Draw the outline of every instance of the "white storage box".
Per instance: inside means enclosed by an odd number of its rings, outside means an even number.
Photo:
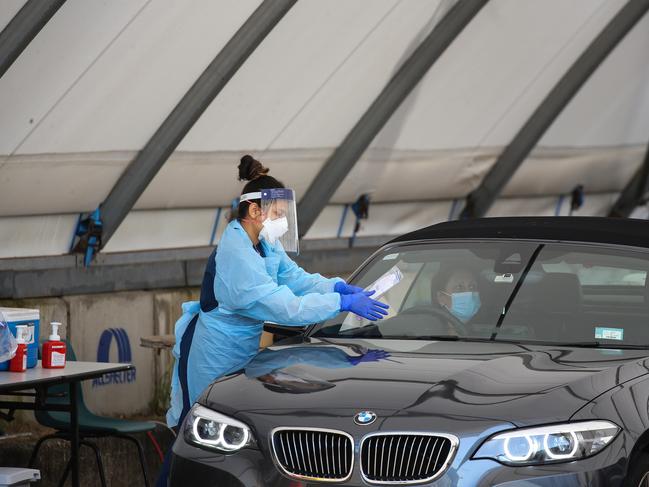
[[[0,467],[0,487],[27,487],[33,482],[41,479],[40,471],[35,469],[20,468],[4,467]]]

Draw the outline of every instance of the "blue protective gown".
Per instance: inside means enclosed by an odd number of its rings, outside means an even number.
[[[279,323],[285,325],[302,326],[331,319],[340,312],[340,295],[332,290],[339,278],[327,279],[318,274],[307,273],[288,257],[278,241],[274,247],[262,240],[264,258],[254,248],[251,240],[239,222],[235,220],[228,225],[220,240],[214,261],[215,268],[213,288],[218,307],[210,311],[204,312],[196,301],[183,304],[183,314],[176,324],[176,345],[173,351],[176,361],[172,378],[171,407],[167,415],[167,423],[172,427],[178,423],[182,409],[182,393],[178,377],[178,363],[181,339],[187,326],[198,311],[199,314],[188,358],[187,384],[190,402],[194,402],[205,388],[217,378],[241,369],[257,354],[264,321]]]

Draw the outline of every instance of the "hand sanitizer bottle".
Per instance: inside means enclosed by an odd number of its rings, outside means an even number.
[[[16,340],[17,344],[16,354],[11,360],[9,366],[9,370],[13,372],[22,372],[26,371],[27,367],[27,347],[25,343],[24,334],[24,330],[25,326],[20,325],[16,327],[17,333],[16,331],[17,336]]]
[[[66,360],[66,346],[64,342],[60,340],[60,337],[58,333],[58,329],[61,324],[60,322],[51,322],[52,333],[49,337],[49,340],[43,344],[42,355],[42,364],[43,368],[64,368]]]

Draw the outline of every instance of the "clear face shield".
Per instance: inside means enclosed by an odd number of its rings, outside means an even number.
[[[263,216],[263,228],[259,236],[268,243],[273,246],[279,241],[286,252],[299,253],[297,221],[295,194],[292,189],[284,188],[271,189],[263,190],[258,193],[251,193],[242,195],[241,201],[257,199],[261,199],[261,209]]]

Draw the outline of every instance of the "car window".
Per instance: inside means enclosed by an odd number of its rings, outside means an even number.
[[[397,257],[397,254],[388,254],[386,259],[376,269],[383,269],[386,271],[379,275],[374,272],[368,273],[368,277],[377,276],[372,282],[368,282],[362,286],[365,288],[385,276],[389,276],[392,270],[398,273],[398,281],[390,284],[384,291],[372,297],[390,305],[387,318],[393,317],[397,315],[403,306],[404,301],[408,299],[414,299],[415,295],[411,291],[416,287],[412,284],[419,279],[422,269],[426,264],[422,262],[407,262]],[[345,319],[342,326],[343,330],[357,327],[365,323],[359,318],[352,314],[348,314]]]
[[[559,263],[550,263],[542,265],[544,272],[555,272],[575,274],[579,280],[581,285],[598,286],[634,286],[645,287],[647,271],[635,269],[628,269],[603,265],[594,265],[591,263],[570,263],[563,262]]]
[[[342,314],[319,327],[315,332],[324,336],[392,338],[413,338],[447,336],[551,342],[556,343],[600,341],[613,344],[649,344],[649,295],[646,276],[649,268],[649,254],[638,251],[587,245],[509,241],[466,242],[408,245],[389,249],[378,255],[355,276],[353,283],[367,289],[377,289],[377,299],[390,305],[389,316],[378,322],[370,322],[350,313]]]
[[[412,308],[416,306],[428,306],[432,304],[431,299],[431,284],[433,276],[440,270],[440,262],[431,262],[423,265],[413,282],[407,294],[401,307],[401,310]]]

